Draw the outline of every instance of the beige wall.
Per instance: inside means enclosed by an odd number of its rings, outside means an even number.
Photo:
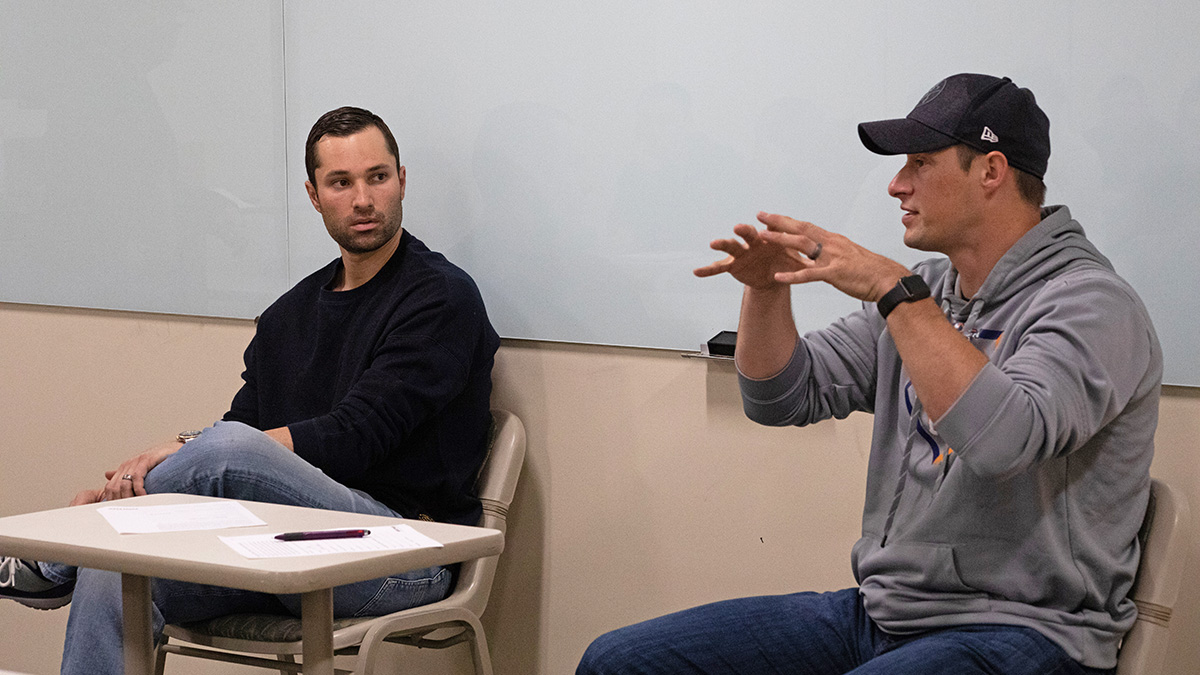
[[[739,595],[849,586],[848,550],[857,536],[871,420],[865,414],[804,429],[758,428],[742,416],[731,364],[683,358],[676,352],[506,341],[497,360],[495,404],[520,414],[529,432],[528,462],[512,512],[510,538],[486,623],[499,675],[570,673],[589,640],[607,629],[697,603]],[[247,322],[0,304],[0,516],[60,506],[78,489],[95,485],[104,470],[147,444],[219,417],[239,383],[240,355],[254,328]],[[1170,387],[1164,395],[1154,473],[1184,490],[1200,512],[1200,475],[1193,460],[1200,437],[1200,391]],[[67,611],[36,612],[5,601],[0,607],[0,668],[35,673],[56,673]],[[1177,610],[1168,673],[1182,675],[1200,670],[1200,586],[1185,583],[1181,607]],[[413,673],[467,673],[465,653],[418,654],[396,647],[396,655]],[[173,674],[257,672],[233,667],[198,665],[180,660],[168,668]],[[1199,523],[1192,550],[1200,548]]]

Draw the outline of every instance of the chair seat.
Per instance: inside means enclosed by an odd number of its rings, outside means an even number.
[[[268,614],[230,614],[207,620],[180,624],[180,628],[189,633],[221,638],[278,643],[299,642],[302,638],[302,621],[294,617]],[[377,617],[353,617],[333,620],[333,630],[336,631],[371,620]]]

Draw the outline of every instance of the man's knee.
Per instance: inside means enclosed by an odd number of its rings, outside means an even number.
[[[273,452],[279,450],[282,446],[258,429],[242,423],[221,421],[203,430],[200,435],[186,444],[184,449],[194,452],[203,452],[206,456],[221,460],[226,456],[239,457],[248,452]]]
[[[204,430],[199,436],[171,455],[146,475],[145,486],[147,493],[187,493],[221,495],[220,483],[230,474],[246,475],[265,470],[276,460],[286,459],[287,450],[262,432],[247,425],[234,422],[221,422]]]
[[[625,670],[635,654],[631,641],[626,639],[627,629],[619,629],[602,635],[594,640],[586,650],[576,670],[576,675],[616,675],[633,671]]]

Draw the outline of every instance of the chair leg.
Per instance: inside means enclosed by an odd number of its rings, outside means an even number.
[[[472,628],[472,639],[468,642],[471,646],[476,675],[493,675],[492,667],[488,648],[486,638],[481,626]]]
[[[297,662],[294,656],[290,654],[278,654],[278,660],[284,662],[293,664]],[[289,671],[281,669],[280,672],[281,675],[290,675]]]
[[[167,653],[160,648],[156,648],[155,671],[155,675],[163,675],[165,667],[165,660]],[[167,639],[164,635],[164,645]]]

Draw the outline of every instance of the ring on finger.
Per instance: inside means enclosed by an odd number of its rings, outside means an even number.
[[[811,261],[815,261],[820,255],[823,249],[823,243],[818,242],[815,249],[809,254],[807,256]]]
[[[134,481],[134,476],[131,474],[125,474],[122,476],[122,480],[130,481]]]

